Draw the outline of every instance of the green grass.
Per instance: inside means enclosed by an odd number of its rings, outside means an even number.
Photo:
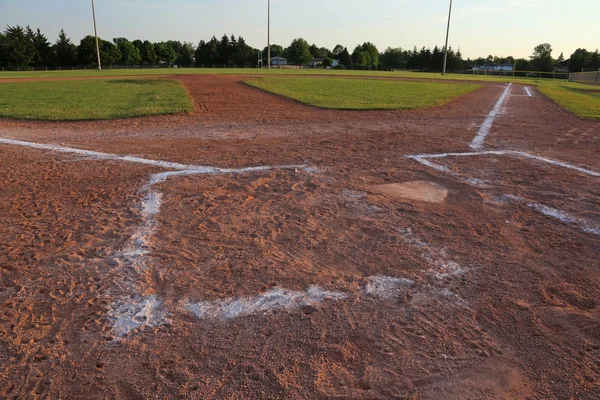
[[[596,86],[573,83],[559,83],[551,85],[539,85],[538,90],[555,102],[564,108],[582,117],[600,119],[600,86]]]
[[[424,79],[466,80],[470,81],[499,82],[513,82],[534,85],[548,80],[533,78],[471,75],[465,74],[452,74],[442,75],[438,73],[426,73],[406,71],[397,71],[393,72],[383,71],[364,71],[342,70],[308,69],[274,69],[270,70],[250,68],[187,68],[169,69],[122,69],[104,70],[100,72],[93,70],[43,71],[33,72],[0,72],[0,79],[41,78],[92,77],[96,76],[107,77],[124,76],[177,75],[190,74],[213,75],[303,75],[346,76],[375,77],[390,77]]]
[[[364,110],[370,109],[391,110],[401,109],[406,110],[438,106],[466,93],[473,91],[481,87],[480,85],[451,83],[401,81],[391,80],[361,79],[326,78],[296,77],[270,77],[268,78],[258,78],[246,81],[249,85],[308,104],[324,108],[339,109]]]
[[[8,83],[0,83],[0,117],[39,120],[97,120],[135,117],[188,112],[193,110],[193,102],[184,87],[178,81],[158,80],[132,80],[89,80],[67,81],[47,81]]]

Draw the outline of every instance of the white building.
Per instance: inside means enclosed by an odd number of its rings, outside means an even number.
[[[271,65],[288,65],[288,63],[287,59],[284,58],[279,56],[277,56],[271,58]]]
[[[475,71],[482,70],[492,71],[509,72],[513,72],[514,68],[514,64],[488,64],[490,65],[478,66],[473,67],[474,72]]]

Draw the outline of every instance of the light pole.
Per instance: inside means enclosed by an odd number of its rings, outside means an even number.
[[[98,65],[98,71],[102,70],[101,64],[101,60],[99,46],[99,41],[97,32],[96,19],[94,3],[94,0],[92,0],[92,7],[93,15],[94,27],[96,42],[97,57]]]
[[[268,62],[268,68],[270,71],[271,67],[271,54],[270,35],[270,0],[268,0],[268,50],[267,54]]]
[[[444,59],[443,68],[443,75],[446,75],[447,64],[448,50],[449,33],[450,27],[451,18],[452,10],[452,6],[453,0],[450,0],[450,4],[448,20],[447,31],[445,49]]]

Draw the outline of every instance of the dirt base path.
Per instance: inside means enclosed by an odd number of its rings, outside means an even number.
[[[434,159],[437,170],[404,156],[466,151],[505,89],[493,84],[440,108],[408,112],[345,112],[320,110],[249,88],[237,76],[180,77],[198,104],[194,115],[122,121],[60,124],[0,121],[0,137],[183,163],[169,179],[155,175],[172,169],[126,160],[30,148],[18,143],[0,145],[0,397],[63,398],[420,398],[429,399],[598,398],[600,394],[599,263],[600,238],[593,229],[600,227],[598,177],[545,162],[499,155]],[[525,89],[514,84],[481,149],[521,150],[600,172],[598,123],[576,119],[535,93],[534,98],[516,97]],[[444,202],[429,203],[378,194],[378,185],[430,181],[449,191]],[[199,167],[296,166],[260,171],[199,171]],[[559,210],[571,219],[554,218],[548,210]]]

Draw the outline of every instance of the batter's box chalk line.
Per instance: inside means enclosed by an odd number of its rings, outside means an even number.
[[[163,193],[157,189],[155,185],[176,177],[200,175],[240,174],[273,170],[302,170],[308,173],[321,173],[323,169],[306,165],[263,166],[240,168],[224,168],[194,165],[79,149],[63,146],[0,138],[2,144],[75,155],[84,160],[101,160],[133,163],[158,167],[171,170],[150,175],[148,182],[139,189],[142,200],[138,210],[142,221],[127,242],[125,248],[109,258],[109,265],[115,266],[122,275],[118,286],[121,292],[112,304],[107,316],[112,324],[112,333],[121,341],[134,331],[146,327],[153,328],[170,324],[170,313],[165,308],[164,302],[156,295],[144,295],[140,283],[152,260],[151,251],[149,245],[156,226],[155,220],[161,209]],[[227,320],[239,317],[282,310],[290,311],[305,306],[310,306],[327,301],[342,301],[352,296],[350,292],[328,291],[314,284],[305,291],[295,291],[282,288],[275,288],[265,293],[248,297],[210,301],[190,302],[185,305],[185,309],[200,319]],[[394,299],[405,291],[414,287],[415,283],[410,279],[386,276],[373,276],[366,278],[366,283],[361,289],[361,294],[382,301]]]
[[[428,167],[455,177],[461,179],[462,175],[444,166],[434,163],[429,160],[451,157],[463,157],[486,156],[492,155],[513,157],[541,162],[555,166],[572,170],[596,178],[600,177],[600,173],[589,169],[565,162],[534,155],[524,152],[507,150],[501,151],[490,151],[459,153],[426,154],[416,155],[409,155],[405,157],[416,161]],[[600,228],[594,226],[589,222],[570,215],[568,213],[539,204],[535,203],[529,203],[528,206],[535,211],[545,216],[553,218],[567,225],[577,225],[583,232],[595,235],[600,237]],[[512,196],[513,201],[520,202],[525,200],[516,196]],[[472,185],[479,186],[470,179],[464,179],[464,181]],[[510,196],[503,196],[508,199]]]

